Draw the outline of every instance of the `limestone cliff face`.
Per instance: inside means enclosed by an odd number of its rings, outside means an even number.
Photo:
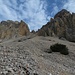
[[[59,38],[63,37],[70,41],[75,41],[75,13],[72,13],[72,14],[68,11],[64,9],[62,10],[55,15],[53,20],[53,18],[51,18],[50,22],[49,22],[45,25],[39,30],[38,31],[38,35],[47,36],[58,36]]]
[[[15,37],[20,36],[24,36],[28,34],[29,33],[30,33],[28,26],[25,22],[21,21],[22,22],[7,20],[9,21],[2,21],[0,24],[0,38],[2,39]]]

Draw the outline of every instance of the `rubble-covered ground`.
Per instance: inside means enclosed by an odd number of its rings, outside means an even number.
[[[9,41],[4,41],[1,43],[0,44],[0,75],[75,75],[75,43],[70,42],[62,40],[60,40],[57,38],[52,37],[48,37],[36,36],[32,38],[30,37],[24,37],[26,36],[19,38],[15,39],[7,40]],[[69,55],[63,55],[57,52],[56,53],[52,52],[53,53],[48,53],[47,50],[49,50],[50,46],[51,45],[56,43],[59,43],[64,44],[68,47],[69,51]]]

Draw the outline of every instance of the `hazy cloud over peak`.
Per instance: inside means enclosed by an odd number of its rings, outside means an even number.
[[[70,11],[71,12],[75,12],[75,0],[67,0],[65,4],[64,2],[63,8],[64,8]]]

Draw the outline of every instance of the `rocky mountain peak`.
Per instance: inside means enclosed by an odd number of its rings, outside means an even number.
[[[54,17],[54,20],[52,17],[50,21],[39,30],[38,31],[38,35],[47,36],[56,36],[60,38],[62,38],[62,37],[70,41],[71,41],[75,42],[75,13],[72,13],[72,14],[68,11],[64,9],[63,9],[57,13]]]
[[[63,9],[57,13],[54,17],[55,18],[60,17],[61,19],[64,15],[64,17],[70,15],[71,13],[65,9]]]
[[[1,39],[10,38],[14,37],[27,35],[30,31],[29,32],[29,27],[28,26],[25,22],[21,20],[20,22],[16,21],[9,20],[5,21],[1,21],[0,24],[0,37]]]
[[[19,34],[23,36],[28,34],[30,31],[28,26],[25,22],[21,20],[19,27]]]

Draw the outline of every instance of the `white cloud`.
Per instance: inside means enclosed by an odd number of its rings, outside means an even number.
[[[71,12],[75,12],[75,0],[67,0],[66,4],[65,2],[63,8],[64,8],[70,11]]]
[[[47,23],[48,19],[49,18],[46,18],[50,16],[47,16],[46,12],[45,8],[46,9],[47,4],[45,0],[0,0],[0,16],[2,16],[2,18],[0,18],[0,20],[9,20],[7,19],[12,20],[18,20],[18,21],[22,20],[26,20],[31,30],[33,29],[36,30],[42,26],[43,24]],[[19,2],[21,3],[18,3]]]
[[[51,14],[51,16],[55,15],[59,10],[58,6],[55,4],[57,3],[53,3],[53,8]]]
[[[2,18],[0,18],[0,20],[9,20],[7,19],[14,20],[18,20],[16,11],[11,8],[5,4],[4,3],[2,0],[0,0],[0,16],[1,14]]]

